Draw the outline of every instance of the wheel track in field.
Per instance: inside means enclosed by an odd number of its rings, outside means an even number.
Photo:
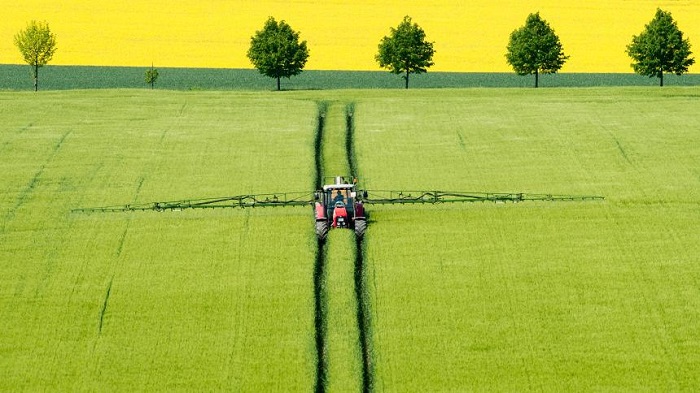
[[[104,320],[104,316],[107,308],[111,292],[112,285],[114,277],[113,274],[112,276],[107,287],[102,307],[99,316],[98,332],[98,336],[101,335]]]
[[[23,190],[20,193],[14,206],[8,210],[3,221],[3,225],[0,229],[0,233],[4,233],[7,225],[14,217],[17,212],[30,198],[41,179],[47,166],[50,165],[53,160],[60,150],[65,141],[72,132],[73,131],[68,131],[63,134],[59,140],[54,146],[51,152],[44,163],[40,167]]]
[[[0,153],[4,153],[16,138],[20,136],[33,127],[33,123],[31,122],[27,124],[27,125],[20,128],[12,134],[9,134],[7,140],[4,141],[0,147]]]
[[[318,239],[314,267],[314,295],[315,315],[314,319],[315,333],[316,361],[316,378],[314,391],[317,393],[324,393],[326,390],[328,366],[326,356],[326,322],[327,318],[326,309],[327,302],[325,293],[325,268],[326,262],[325,241]]]
[[[98,337],[101,336],[104,323],[104,319],[108,306],[113,282],[116,272],[116,266],[112,265],[109,270],[111,271],[109,283],[106,288],[103,304],[98,317]],[[118,263],[118,261],[122,254],[128,233],[130,228],[131,218],[127,218],[126,224],[118,242],[115,253],[115,260],[114,264]],[[137,201],[145,179],[142,175],[139,179],[134,195],[133,201]],[[96,340],[95,345],[98,344]]]
[[[369,299],[366,283],[366,274],[364,260],[365,247],[363,239],[356,237],[356,241],[354,283],[356,301],[357,307],[356,311],[358,326],[360,351],[362,362],[362,388],[363,392],[373,392],[374,377],[372,358],[370,309]]]
[[[314,185],[315,189],[320,189],[323,184],[323,154],[322,150],[323,146],[323,137],[328,106],[328,102],[324,101],[317,102],[317,125],[314,140],[315,162],[314,161],[315,169],[315,174]]]
[[[326,392],[327,374],[326,343],[326,307],[325,280],[324,269],[326,264],[325,241],[318,238],[314,266],[313,278],[314,284],[314,316],[316,360],[316,377],[314,391],[317,393],[322,393]],[[315,168],[315,174],[314,185],[316,189],[322,188],[323,176],[322,143],[328,104],[326,101],[317,102],[317,123],[314,140]]]
[[[371,341],[372,333],[370,298],[367,288],[366,282],[365,255],[365,248],[364,237],[356,237],[354,286],[357,307],[356,311],[358,327],[360,351],[362,360],[362,386],[363,392],[373,392],[374,376],[372,358],[372,345]],[[348,166],[350,169],[350,175],[354,178],[358,177],[357,160],[355,149],[355,127],[354,123],[355,115],[355,104],[352,102],[347,104],[345,108],[346,128],[346,134],[345,143]]]
[[[353,178],[357,178],[357,164],[354,146],[354,133],[355,129],[354,124],[354,116],[355,106],[354,102],[346,104],[345,111],[345,121],[346,127],[345,146],[347,158],[348,166],[350,170],[350,174]]]
[[[361,381],[358,381],[364,393],[373,391],[374,378],[371,337],[372,339],[370,298],[368,291],[365,264],[365,243],[362,238],[355,237],[355,245],[353,286],[356,307],[354,311],[356,319],[358,336],[357,341],[361,362]],[[314,297],[315,313],[314,317],[316,358],[316,369],[315,392],[319,393],[327,391],[329,358],[327,358],[328,342],[328,298],[331,288],[327,288],[327,255],[326,242],[318,239],[315,257],[314,270]],[[315,188],[320,189],[323,185],[324,170],[323,151],[324,146],[323,141],[330,103],[326,101],[318,101],[317,106],[318,110],[316,131],[314,140],[315,160]],[[357,161],[354,146],[355,131],[354,118],[355,104],[351,102],[346,104],[344,108],[344,118],[345,122],[344,143],[347,165],[353,178],[358,176]]]

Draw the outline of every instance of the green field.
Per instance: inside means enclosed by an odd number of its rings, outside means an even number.
[[[374,293],[374,340],[379,386],[393,391],[467,390],[532,391],[640,390],[661,391],[693,391],[700,383],[700,332],[695,322],[700,316],[700,148],[699,91],[684,89],[662,92],[639,89],[582,89],[551,92],[503,91],[486,90],[447,92],[429,97],[379,98],[358,106],[356,121],[360,175],[367,178],[370,188],[489,190],[605,195],[605,202],[446,206],[419,209],[404,207],[373,209],[367,248]]]
[[[700,241],[700,91],[693,87],[656,88],[373,90],[270,92],[194,92],[126,90],[0,93],[0,343],[0,390],[164,390],[309,391],[318,388],[315,307],[317,245],[310,208],[189,210],[169,212],[76,213],[71,208],[280,191],[312,191],[315,179],[314,142],[320,106],[327,103],[326,137],[343,136],[345,106],[353,103],[355,157],[361,183],[369,189],[490,191],[605,195],[605,201],[369,207],[370,222],[363,248],[372,388],[376,391],[694,391],[700,384]],[[326,245],[324,281],[325,387],[330,391],[363,388],[360,342],[352,278],[356,251],[349,232],[332,232]],[[343,146],[324,140],[324,170],[344,170]]]
[[[150,88],[144,81],[144,73],[149,67],[49,66],[40,69],[40,90]],[[254,69],[238,69],[174,68],[164,67],[159,69],[159,78],[156,84],[156,89],[181,90],[271,90],[276,88],[275,80],[264,76]],[[404,87],[401,77],[385,71],[337,71],[307,70],[298,76],[282,80],[282,89],[291,90],[347,89],[399,89]],[[534,76],[519,76],[514,73],[487,73],[430,72],[411,76],[410,88],[516,87],[534,87]],[[640,86],[658,86],[658,79],[638,75],[631,73],[563,73],[540,76],[540,87]],[[32,90],[34,85],[28,65],[0,65],[0,90]],[[664,83],[668,86],[700,86],[700,74],[688,74],[681,76],[671,74],[664,77]]]
[[[253,96],[210,93],[162,94],[122,91],[98,92],[51,93],[42,95],[8,94],[2,95],[2,137],[0,141],[3,192],[0,197],[0,317],[3,334],[0,340],[0,390],[82,390],[181,389],[304,390],[314,382],[313,321],[313,259],[315,242],[308,232],[308,210],[294,207],[281,211],[189,211],[164,213],[84,214],[70,212],[71,208],[261,191],[304,190],[312,187],[312,132],[316,107],[312,103],[259,95]],[[294,112],[295,118],[277,116],[274,112]]]

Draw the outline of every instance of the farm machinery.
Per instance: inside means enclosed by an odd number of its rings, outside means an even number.
[[[367,223],[364,211],[364,205],[361,197],[358,193],[355,180],[351,183],[347,182],[345,177],[336,176],[333,183],[324,185],[323,188],[315,193],[315,199],[314,208],[316,224],[316,234],[319,239],[325,239],[329,228],[348,228],[353,229],[358,237],[362,237],[365,232]],[[363,192],[366,198],[367,193]]]
[[[603,196],[541,194],[433,191],[362,190],[357,187],[357,179],[348,176],[335,176],[318,190],[314,192],[300,192],[257,194],[251,194],[214,198],[193,199],[73,209],[73,212],[114,212],[137,211],[175,211],[191,209],[243,208],[293,206],[313,206],[316,236],[323,241],[331,229],[342,228],[353,230],[357,237],[363,237],[367,228],[367,215],[364,205],[403,204],[434,204],[464,202],[492,202],[497,203],[533,201],[571,201],[604,200]]]

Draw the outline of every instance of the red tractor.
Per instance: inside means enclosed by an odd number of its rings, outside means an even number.
[[[325,239],[330,228],[343,228],[354,229],[357,237],[362,237],[366,229],[366,219],[363,204],[360,197],[357,193],[356,182],[348,183],[344,177],[336,176],[333,184],[324,185],[323,188],[315,193],[315,209],[316,231],[317,237],[322,240]]]
[[[107,206],[101,207],[73,209],[73,212],[109,212],[132,211],[176,211],[188,209],[241,208],[314,205],[316,236],[323,241],[331,228],[346,228],[354,230],[358,239],[362,238],[367,228],[367,219],[363,204],[373,205],[392,204],[435,204],[455,202],[493,202],[497,203],[531,201],[569,201],[604,200],[603,196],[581,195],[567,195],[447,191],[416,191],[366,190],[358,191],[356,180],[349,182],[350,177],[337,176],[333,178],[333,184],[324,185],[321,189],[315,192],[288,192],[269,194],[249,194],[216,198],[204,198]]]

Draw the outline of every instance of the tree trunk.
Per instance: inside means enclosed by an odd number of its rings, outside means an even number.
[[[277,91],[280,91],[281,89],[281,78],[279,75],[277,78]]]
[[[538,84],[539,74],[538,69],[536,69],[535,76],[535,88],[538,88]]]
[[[36,93],[38,90],[38,79],[39,67],[37,62],[35,65],[34,63],[34,87]]]
[[[663,71],[661,71],[660,76],[660,87],[663,87],[664,86]]]
[[[407,69],[405,79],[405,89],[408,89],[409,85],[409,72]]]

